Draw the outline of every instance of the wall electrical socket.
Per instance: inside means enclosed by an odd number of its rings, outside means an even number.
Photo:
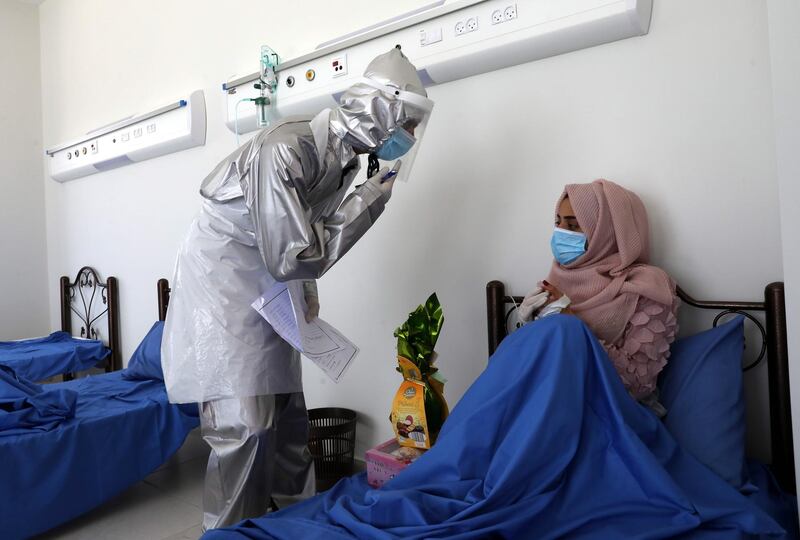
[[[465,20],[457,22],[454,28],[454,32],[456,36],[458,36],[478,30],[478,17],[471,17]]]
[[[517,8],[516,4],[511,4],[502,9],[498,9],[492,12],[491,19],[491,24],[494,25],[509,21],[517,18]]]
[[[517,8],[516,4],[512,4],[505,8],[503,13],[504,17],[504,21],[509,21],[517,18]]]
[[[348,71],[347,64],[347,55],[341,55],[331,59],[331,66],[332,74],[333,78],[342,76],[347,75]]]

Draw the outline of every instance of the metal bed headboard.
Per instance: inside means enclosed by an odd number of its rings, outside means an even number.
[[[90,339],[98,339],[98,333],[96,324],[101,317],[106,314],[107,324],[107,344],[111,352],[106,360],[105,371],[109,372],[122,369],[119,324],[119,302],[118,283],[116,278],[110,276],[105,283],[101,282],[96,271],[88,266],[84,266],[78,272],[73,283],[67,276],[60,277],[60,296],[61,330],[72,334],[72,313],[77,315],[81,323],[80,336]],[[64,380],[70,380],[74,378],[74,374],[64,374]],[[96,301],[103,305],[97,306]]]
[[[160,278],[157,283],[158,306],[159,320],[161,321],[165,321],[168,307],[171,289],[169,286],[169,281],[164,278]]]
[[[743,368],[744,372],[752,369],[766,356],[768,365],[770,422],[772,450],[772,470],[781,486],[787,492],[794,493],[796,489],[790,401],[787,334],[784,285],[781,281],[765,286],[763,302],[720,301],[699,301],[690,296],[678,286],[677,292],[682,302],[699,309],[720,311],[712,323],[715,327],[721,318],[729,314],[742,314],[756,325],[762,335],[762,347],[757,359]],[[506,295],[504,283],[497,281],[490,281],[486,288],[489,355],[493,354],[507,334],[507,322],[512,312],[516,309],[514,304],[522,303],[523,297]],[[761,323],[751,312],[764,312],[766,316],[766,328]]]

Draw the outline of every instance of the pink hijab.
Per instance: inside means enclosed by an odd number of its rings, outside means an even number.
[[[591,183],[567,185],[558,204],[567,196],[574,210],[576,219],[586,235],[588,245],[586,253],[571,263],[563,266],[554,261],[548,280],[572,300],[571,308],[593,331],[599,338],[612,345],[623,336],[628,322],[634,314],[640,296],[668,306],[674,302],[675,287],[670,277],[662,269],[649,265],[649,227],[645,207],[637,195],[608,180],[599,179]]]

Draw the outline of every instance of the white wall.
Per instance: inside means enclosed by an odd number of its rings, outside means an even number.
[[[48,313],[48,297],[46,263],[44,197],[41,154],[42,150],[38,7],[9,0],[0,0],[0,72],[4,78],[0,86],[0,164],[0,248],[3,258],[0,268],[0,340],[36,336],[49,333],[51,329]]]
[[[362,353],[342,384],[334,385],[308,365],[304,376],[309,406],[341,405],[361,412],[360,446],[389,438],[388,408],[400,380],[396,372],[393,330],[431,291],[438,291],[447,318],[438,350],[449,401],[454,404],[486,365],[484,286],[490,279],[504,279],[515,293],[522,293],[547,273],[554,202],[565,183],[608,177],[639,192],[651,212],[655,258],[697,297],[759,299],[764,283],[782,277],[766,13],[765,3],[756,0],[656,1],[649,35],[431,88],[437,106],[410,184],[398,186],[384,218],[320,283],[322,314],[359,344]],[[155,318],[155,280],[171,274],[174,254],[198,205],[197,187],[205,174],[234,147],[233,135],[223,127],[219,85],[230,76],[254,71],[262,42],[291,58],[319,42],[392,14],[389,4],[358,0],[305,3],[301,18],[295,12],[296,3],[233,2],[48,0],[41,7],[45,142],[51,145],[133,112],[164,103],[197,87],[206,90],[209,116],[207,146],[64,184],[46,180],[50,279],[88,263],[120,278],[123,339],[126,359]],[[763,421],[754,429],[754,439],[767,440]],[[51,290],[51,315],[56,318],[55,293]]]
[[[800,336],[790,330],[799,328],[800,320],[800,243],[797,236],[800,229],[800,215],[797,210],[800,204],[800,104],[797,99],[800,94],[800,33],[796,30],[800,20],[800,3],[788,0],[770,0],[769,5],[769,29],[776,143],[777,167],[779,186],[782,230],[783,264],[786,286],[787,310],[787,325],[789,329],[790,375],[792,394],[792,405],[795,463],[800,462],[800,365],[796,356],[800,350]]]

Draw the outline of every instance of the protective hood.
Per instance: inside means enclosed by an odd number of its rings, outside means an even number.
[[[433,106],[433,102],[429,100],[415,68],[398,47],[377,57],[370,63],[364,73],[364,78],[346,91],[340,99],[340,106],[332,110],[330,116],[330,130],[358,153],[371,153],[376,151],[391,135],[398,126],[411,131],[425,124]]]

